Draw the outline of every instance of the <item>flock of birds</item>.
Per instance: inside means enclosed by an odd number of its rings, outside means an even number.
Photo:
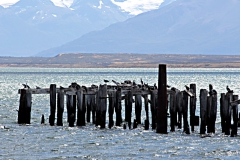
[[[118,82],[114,80],[111,81],[118,87],[128,87],[132,86],[134,88],[139,88],[143,90],[156,90],[157,88],[157,86],[155,82],[153,86],[152,86],[147,83],[144,83],[141,77],[140,82],[142,83],[138,84],[137,85],[135,81],[126,80],[122,83]],[[81,86],[75,82],[74,82],[67,88],[74,88],[78,90],[78,89],[83,88],[86,92],[88,91],[88,87],[84,86]],[[209,95],[216,95],[217,93],[218,92],[214,89],[212,84],[209,84]],[[233,93],[233,90],[230,89],[229,86],[226,86],[226,89],[228,93]],[[93,89],[97,89],[99,87],[96,85],[92,84],[89,88]],[[26,89],[30,89],[29,84],[28,86],[26,82],[26,84],[22,84],[25,90]],[[167,88],[171,88],[172,91],[176,91],[177,89],[168,85],[166,85]],[[110,82],[109,80],[104,79],[104,83],[106,84]],[[190,89],[186,84],[185,86],[186,90],[189,91],[190,91]],[[61,86],[60,85],[60,89],[67,89],[65,88]],[[40,87],[36,86],[36,89],[41,89]]]

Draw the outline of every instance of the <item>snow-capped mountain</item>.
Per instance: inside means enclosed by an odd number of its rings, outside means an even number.
[[[100,30],[114,23],[126,20],[127,19],[132,16],[128,12],[124,12],[120,7],[111,2],[111,0],[51,0],[21,0],[8,6],[0,7],[0,56],[24,56],[33,55],[43,50],[60,45],[80,37],[82,35],[94,30]]]
[[[112,25],[100,31],[96,31],[88,33],[77,39],[64,45],[40,53],[40,55],[56,55],[60,53],[143,53],[154,53],[189,54],[232,54],[240,55],[240,20],[238,16],[240,13],[240,0],[219,0],[217,4],[215,0],[177,0],[156,10],[141,14],[133,18]]]

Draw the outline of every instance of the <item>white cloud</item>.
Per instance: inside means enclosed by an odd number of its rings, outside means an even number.
[[[0,5],[6,8],[13,4],[17,3],[19,0],[0,0]]]
[[[150,10],[157,9],[164,0],[127,0],[123,2],[115,2],[115,0],[111,0],[112,2],[113,3],[117,5],[123,10],[127,12],[129,12],[134,15],[136,15]]]

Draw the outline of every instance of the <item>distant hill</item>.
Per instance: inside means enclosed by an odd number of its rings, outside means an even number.
[[[157,10],[147,12],[119,23],[114,24],[100,31],[96,31],[88,33],[73,41],[65,44],[61,46],[46,50],[38,54],[39,56],[56,55],[60,53],[147,53],[178,54],[240,54],[240,8],[240,0],[221,0],[217,1],[213,0],[177,0],[167,5],[161,7]]]

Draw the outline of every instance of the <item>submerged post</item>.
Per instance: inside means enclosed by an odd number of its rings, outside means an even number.
[[[156,132],[159,133],[167,134],[167,97],[166,80],[166,65],[164,64],[159,64],[158,84],[158,95],[157,112],[157,116],[156,121],[157,119],[157,127]]]
[[[59,126],[63,126],[63,119],[64,105],[64,92],[61,88],[59,92],[57,95],[57,125]]]

